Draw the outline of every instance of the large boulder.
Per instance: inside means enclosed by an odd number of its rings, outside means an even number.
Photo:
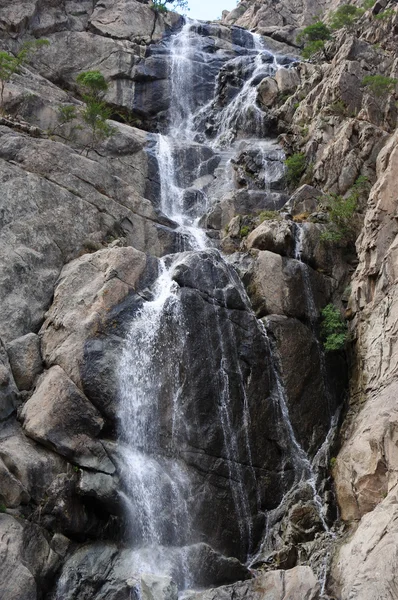
[[[43,357],[48,365],[59,365],[79,388],[86,393],[104,415],[114,419],[116,412],[115,404],[118,391],[118,370],[115,361],[122,348],[123,338],[126,334],[126,319],[131,317],[142,302],[138,293],[151,283],[157,274],[157,262],[131,247],[123,248],[116,247],[84,255],[68,264],[63,270],[55,292],[53,304],[47,314],[41,332]]]
[[[103,421],[97,410],[88,401],[60,367],[55,366],[43,375],[34,393],[24,406],[21,412],[24,430],[29,436],[54,450],[61,455],[68,458],[77,464],[108,473],[113,473],[115,468],[109,459],[101,443],[97,438],[103,426]]]
[[[295,243],[294,232],[294,225],[288,221],[279,219],[277,220],[266,220],[253,230],[248,236],[245,244],[248,250],[254,248],[263,251],[267,251],[285,256],[294,256]]]
[[[394,597],[398,584],[397,572],[394,566],[398,550],[396,523],[398,515],[396,485],[387,496],[383,498],[374,510],[366,514],[360,522],[357,528],[336,555],[333,573],[335,578],[334,585],[334,590],[342,600],[371,600],[384,597]],[[354,555],[356,560],[351,560]]]
[[[103,37],[110,37],[118,39],[126,39],[140,43],[147,43],[160,40],[167,30],[179,24],[181,18],[178,14],[168,11],[164,14],[156,11],[148,4],[134,0],[106,0],[95,7],[89,21],[91,30]]]
[[[6,514],[0,514],[0,568],[2,596],[2,600],[36,600],[42,592],[49,591],[54,577],[60,566],[64,553],[59,537],[51,539],[41,527]]]
[[[273,571],[259,575],[251,581],[237,583],[232,585],[204,591],[194,592],[188,592],[186,596],[187,600],[228,600],[232,598],[239,600],[250,598],[250,600],[319,600],[319,585],[310,567],[296,567],[288,571],[279,570]]]
[[[326,305],[333,289],[333,283],[329,278],[319,274],[300,261],[286,258],[272,252],[265,250],[259,252],[251,262],[251,266],[246,274],[247,287],[249,296],[258,316],[273,314],[283,315],[309,321],[317,321],[320,308]]]
[[[70,556],[63,567],[55,596],[57,600],[67,600],[95,593],[98,600],[111,600],[127,599],[137,596],[146,600],[177,600],[178,590],[187,586],[202,587],[203,585],[228,583],[239,577],[243,579],[250,577],[248,570],[235,559],[229,559],[219,555],[204,543],[182,548],[149,547],[137,551],[120,548],[114,544],[102,542],[83,545]]]
[[[45,496],[49,487],[59,474],[66,472],[67,466],[64,460],[59,456],[31,440],[24,435],[17,423],[10,421],[2,429],[2,436],[0,440],[1,478],[0,494],[5,505],[11,508],[26,504],[31,500],[38,506]]]

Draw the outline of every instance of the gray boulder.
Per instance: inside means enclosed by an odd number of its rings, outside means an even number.
[[[55,366],[43,375],[34,394],[24,406],[21,412],[21,418],[23,422],[24,431],[31,437],[80,465],[108,473],[113,473],[115,468],[109,459],[100,441],[96,440],[103,426],[103,421],[99,413],[88,401],[60,367]]]
[[[41,590],[48,590],[52,579],[60,565],[60,557],[47,541],[44,531],[38,526],[12,517],[6,514],[0,514],[0,573],[2,584],[2,600],[36,600]]]
[[[252,581],[242,582],[227,586],[198,592],[188,592],[186,596],[187,600],[229,600],[233,598],[237,600],[242,600],[250,598],[250,600],[317,600],[320,598],[319,593],[319,585],[310,567],[297,567],[287,571],[277,570],[262,574],[254,578]]]
[[[27,503],[32,499],[36,505],[40,504],[46,494],[49,487],[56,477],[67,470],[67,465],[61,457],[38,444],[26,437],[17,423],[11,421],[3,426],[0,440],[1,478],[0,493],[6,506],[13,508]]]
[[[7,347],[7,351],[15,381],[20,390],[27,390],[31,389],[37,377],[43,370],[40,348],[40,341],[38,336],[32,332],[11,342]]]

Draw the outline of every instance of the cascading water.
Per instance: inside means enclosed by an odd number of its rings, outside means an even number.
[[[265,190],[272,179],[269,147],[264,147],[267,126],[264,114],[256,104],[256,85],[263,77],[274,73],[278,66],[277,58],[263,47],[260,37],[238,29],[234,32],[240,44],[232,46],[240,55],[235,57],[220,44],[216,52],[206,50],[206,26],[194,21],[187,21],[180,32],[173,36],[168,44],[171,93],[168,129],[158,136],[155,152],[159,168],[162,212],[175,223],[183,243],[176,254],[160,260],[158,277],[152,288],[152,298],[143,302],[133,319],[120,364],[120,405],[119,422],[121,465],[132,549],[132,571],[172,575],[182,589],[199,584],[194,572],[198,567],[189,553],[196,543],[213,541],[213,529],[220,536],[219,548],[246,560],[256,552],[265,523],[264,515],[270,505],[279,505],[283,495],[304,480],[311,486],[315,503],[319,502],[312,465],[296,438],[290,421],[282,383],[274,363],[266,361],[273,351],[262,323],[255,318],[242,284],[231,266],[226,263],[217,250],[207,249],[211,242],[197,223],[228,184],[229,160],[237,149],[234,140],[246,144],[247,138],[262,162],[262,185]],[[270,457],[261,457],[263,425],[279,418],[280,437],[270,441]],[[230,511],[230,532],[221,517],[213,514],[214,523],[205,523],[213,507],[209,490],[220,495],[221,500]],[[220,86],[226,86],[219,69],[227,74],[237,66],[242,83],[238,90],[220,93]],[[269,500],[264,492],[265,482],[276,478],[281,489],[280,500]],[[256,366],[249,351],[251,343],[263,362]],[[208,438],[205,445],[198,437],[195,429],[201,429]],[[190,404],[191,389],[198,380],[195,402]],[[327,526],[319,506],[319,513],[326,530]],[[201,461],[208,464],[205,476]],[[259,393],[263,407],[257,406]],[[195,345],[200,343],[201,355]]]

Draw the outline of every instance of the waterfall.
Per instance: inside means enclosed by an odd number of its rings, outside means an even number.
[[[213,529],[220,532],[220,547],[248,561],[256,553],[265,522],[266,508],[274,502],[264,497],[264,481],[281,479],[284,494],[304,480],[311,488],[326,531],[327,526],[316,489],[313,467],[297,440],[291,424],[283,386],[264,325],[256,319],[242,284],[233,269],[212,246],[199,221],[230,183],[230,160],[237,148],[236,141],[253,143],[261,158],[264,190],[272,179],[264,140],[267,130],[264,114],[256,104],[256,85],[265,76],[273,74],[278,67],[278,59],[264,47],[259,36],[239,30],[239,57],[224,49],[222,39],[216,52],[206,52],[206,25],[188,19],[182,29],[168,40],[169,69],[171,94],[168,126],[157,138],[155,150],[160,180],[160,211],[173,221],[183,243],[177,252],[158,261],[158,277],[132,321],[119,366],[120,393],[119,428],[120,466],[128,523],[126,535],[132,548],[132,571],[173,575],[181,590],[197,583],[194,561],[190,559],[190,547],[212,539]],[[265,469],[259,458],[263,432],[256,429],[256,419],[279,424],[281,438],[270,440],[270,447],[276,460],[281,461],[281,476],[276,465],[268,466],[269,475],[264,475]],[[215,490],[230,511],[230,530],[224,531],[225,521],[209,523],[202,513],[202,504],[210,515],[213,502],[208,489]],[[243,83],[238,90],[232,90],[233,97],[220,100],[221,68],[227,74],[237,68]],[[201,427],[209,436],[204,447],[197,438],[195,429]],[[257,344],[258,366],[251,363],[251,344]],[[200,383],[193,404],[187,397],[196,381]],[[262,407],[255,404],[256,394],[261,396]],[[208,470],[204,472],[201,461],[208,461]],[[189,363],[193,355],[198,364]]]

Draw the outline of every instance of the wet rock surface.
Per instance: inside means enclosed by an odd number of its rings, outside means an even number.
[[[305,2],[243,2],[219,23],[195,23],[191,29],[198,42],[190,48],[195,65],[192,112],[210,102],[205,113],[196,113],[194,141],[175,143],[171,151],[176,195],[183,188],[183,210],[208,230],[208,238],[231,256],[227,263],[215,249],[182,253],[164,261],[168,269],[175,258],[172,281],[178,312],[170,305],[164,314],[157,343],[169,352],[157,361],[161,400],[159,435],[150,452],[164,492],[170,494],[175,450],[191,491],[186,501],[193,529],[183,532],[175,548],[170,526],[164,533],[166,546],[142,552],[143,511],[125,480],[124,443],[115,443],[120,433],[120,358],[134,323],[156,295],[155,282],[163,267],[158,258],[188,249],[189,236],[175,219],[162,213],[162,177],[157,136],[143,131],[166,131],[167,111],[173,110],[173,63],[169,37],[183,26],[180,16],[155,12],[148,4],[129,0],[114,2],[0,2],[1,45],[14,52],[30,36],[49,38],[51,55],[43,49],[5,85],[4,106],[9,113],[0,122],[1,233],[0,300],[0,462],[1,596],[8,600],[77,598],[175,600],[179,588],[223,586],[187,595],[193,600],[319,598],[334,543],[328,528],[337,519],[329,475],[333,472],[341,516],[349,534],[336,554],[326,589],[339,600],[375,598],[397,587],[390,557],[395,550],[396,458],[395,237],[396,109],[393,96],[375,101],[360,83],[367,73],[396,76],[396,16],[376,22],[371,16],[388,5],[380,2],[360,20],[357,31],[340,31],[329,45],[330,63],[296,63],[298,31],[318,14],[339,4]],[[365,224],[357,243],[359,261],[347,309],[354,346],[351,401],[340,450],[334,458],[323,447],[336,409],[345,393],[344,355],[324,358],[319,338],[320,310],[332,300],[344,308],[351,291],[344,289],[356,265],[353,245],[334,247],[321,241],[328,224],[327,193],[349,194],[360,175],[375,187],[359,201]],[[117,132],[95,151],[83,156],[84,131],[73,143],[51,133],[59,106],[81,103],[75,96],[77,72],[100,68],[110,85],[107,97]],[[280,134],[286,152],[305,152],[308,171],[288,205],[283,150],[263,137]],[[265,54],[255,67],[258,39],[240,26],[256,29],[279,55],[275,72],[272,54]],[[296,482],[297,473],[304,473],[301,451],[313,459],[311,485]],[[253,567],[264,571],[252,579],[243,563],[249,550],[259,552]],[[224,111],[247,88],[239,120]],[[175,421],[175,380],[179,383],[182,401]],[[154,555],[164,574],[146,573],[153,564]],[[133,523],[126,521],[128,503],[136,511]],[[280,386],[291,423],[290,431],[281,401]],[[264,542],[265,511],[271,531]],[[169,507],[164,514],[169,523],[175,514]],[[196,576],[184,581],[185,568]]]

